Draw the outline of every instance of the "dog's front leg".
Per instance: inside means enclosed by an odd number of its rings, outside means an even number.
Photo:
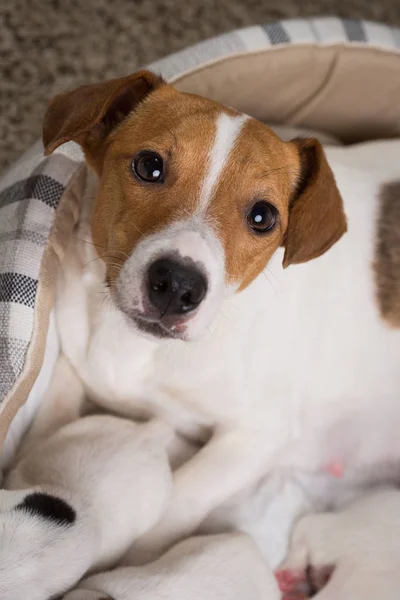
[[[232,431],[217,432],[207,445],[175,472],[172,497],[167,510],[155,528],[134,544],[126,558],[129,564],[144,564],[156,558],[176,542],[194,533],[210,512],[256,480],[267,470],[272,455],[267,451],[270,447],[263,436],[257,432],[242,430],[230,430]]]
[[[274,576],[268,568],[250,537],[244,534],[227,534],[215,536],[194,537],[180,543],[155,562],[142,567],[125,567],[96,575],[82,582],[79,588],[67,595],[65,600],[149,600],[185,600],[189,598],[206,598],[210,600],[278,600],[280,596]]]

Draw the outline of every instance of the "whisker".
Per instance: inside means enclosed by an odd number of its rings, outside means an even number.
[[[117,263],[107,262],[107,266],[112,267],[118,269],[119,273],[122,270],[123,266],[122,264]]]
[[[82,266],[82,270],[83,270],[91,264],[96,261],[107,258],[116,258],[108,255],[100,255],[92,259],[86,263]]]
[[[91,264],[96,261],[100,260],[103,257],[97,256],[99,257],[96,257],[92,259],[86,263],[82,266],[82,270],[83,270]]]
[[[110,264],[114,264],[120,266],[122,269],[123,265],[123,260],[117,257],[112,254],[104,254],[96,257],[92,259],[83,265],[82,270],[86,268],[89,265],[97,260],[104,260],[105,263]],[[110,263],[105,259],[112,259],[115,261],[121,261],[118,263]]]
[[[117,253],[122,254],[125,259],[128,260],[130,257],[127,253],[121,250],[116,250],[112,252],[119,252]]]
[[[95,247],[96,248],[98,248],[106,250],[106,246],[102,246],[93,242],[89,240],[86,240],[77,236],[73,236],[73,238],[84,243],[86,243]],[[120,254],[127,260],[130,258],[128,254],[124,251],[117,249],[109,249],[109,252],[113,254]],[[123,260],[116,257],[114,257],[118,260]],[[102,257],[106,256],[107,255],[103,255]]]
[[[268,286],[276,293],[277,290],[273,283],[271,281],[269,277],[269,275],[272,275],[272,277],[274,277],[273,274],[271,272],[267,271],[263,270],[265,271],[262,271],[262,275],[263,275],[265,279],[264,279]]]
[[[265,271],[272,277],[276,284],[278,284],[278,279],[275,275],[268,267],[268,264],[265,268]]]
[[[105,249],[105,246],[101,246],[97,244],[96,245],[93,241],[87,240],[86,240],[77,236],[73,236],[73,238],[84,243],[86,243],[90,245],[92,245],[97,248]]]
[[[141,237],[143,237],[145,236],[145,233],[141,231],[139,227],[132,221],[130,222],[132,226],[137,230]]]
[[[104,297],[100,306],[100,310],[103,310],[104,306],[104,303],[108,301],[109,302],[111,301],[111,297],[109,291],[105,297]]]

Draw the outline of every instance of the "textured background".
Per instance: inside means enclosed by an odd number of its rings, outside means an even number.
[[[0,170],[29,146],[40,134],[42,117],[48,100],[56,91],[91,81],[128,73],[164,55],[211,36],[236,28],[282,18],[333,15],[350,18],[362,18],[381,21],[400,26],[400,0],[0,0]]]

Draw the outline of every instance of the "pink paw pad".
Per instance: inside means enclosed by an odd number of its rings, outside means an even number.
[[[282,600],[306,600],[313,597],[328,583],[333,572],[334,568],[330,566],[325,566],[317,568],[310,566],[304,571],[284,570],[276,571],[275,576],[282,595]]]
[[[306,574],[304,571],[280,570],[275,573],[276,580],[285,600],[295,600],[305,598],[307,597],[308,583]]]

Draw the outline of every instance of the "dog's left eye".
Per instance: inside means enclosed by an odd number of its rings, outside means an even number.
[[[133,161],[132,166],[134,173],[139,180],[152,183],[161,183],[164,179],[164,166],[162,157],[157,153],[148,151],[140,153]]]
[[[277,217],[277,211],[274,206],[264,201],[257,201],[246,215],[247,221],[252,230],[258,233],[265,233],[273,229],[276,223]]]

